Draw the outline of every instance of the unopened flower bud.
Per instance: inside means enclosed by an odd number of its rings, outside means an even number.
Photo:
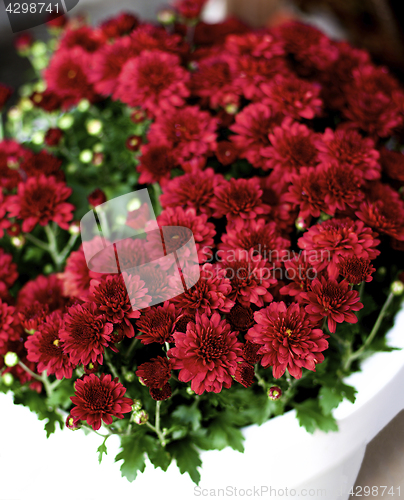
[[[73,431],[81,428],[81,423],[79,419],[75,424],[74,419],[70,414],[69,414],[66,420],[66,427]]]
[[[96,362],[91,362],[87,365],[83,365],[86,376],[97,372],[100,365]]]
[[[34,106],[31,100],[26,97],[25,97],[21,99],[19,105],[22,111],[28,111],[32,110]]]
[[[142,143],[142,139],[140,136],[132,135],[133,136],[129,136],[126,141],[126,147],[131,151],[137,151]]]
[[[137,424],[137,425],[141,425],[145,424],[148,420],[148,415],[144,410],[140,410],[140,411],[133,414],[132,418],[133,422]]]
[[[186,390],[187,394],[189,395],[193,395],[196,393],[190,388],[192,387],[187,387]]]
[[[99,188],[96,188],[93,192],[88,195],[88,201],[92,209],[106,202],[107,200],[106,196],[104,192],[104,191]]]
[[[176,12],[172,9],[168,7],[166,8],[160,9],[157,14],[157,19],[161,24],[165,25],[169,25],[173,24],[176,19]]]
[[[11,242],[13,246],[17,248],[21,248],[25,243],[25,238],[23,235],[19,235],[11,238]]]
[[[87,130],[90,135],[98,135],[102,132],[103,124],[100,120],[96,119],[92,119],[87,122],[86,126]]]
[[[1,380],[4,385],[8,387],[12,385],[14,381],[14,378],[12,374],[8,372],[2,375]]]
[[[93,156],[93,158],[92,162],[95,166],[99,167],[100,166],[104,163],[104,154],[100,152],[95,152]]]
[[[73,235],[76,235],[80,233],[80,225],[79,221],[75,221],[71,223],[69,227],[69,233]]]
[[[36,41],[32,44],[31,51],[34,57],[40,57],[46,54],[47,48],[45,43],[41,41]]]
[[[93,152],[90,150],[88,149],[84,149],[80,154],[79,158],[82,163],[89,163],[92,161],[93,157]]]
[[[134,401],[132,407],[132,411],[135,413],[139,412],[142,408],[142,402],[141,404],[140,400],[132,400]]]
[[[54,270],[53,265],[51,264],[46,264],[44,267],[44,274],[48,275],[51,274]]]
[[[45,136],[44,132],[40,131],[38,131],[33,134],[32,135],[31,141],[35,144],[38,145],[40,145],[44,143]]]
[[[267,394],[269,399],[274,400],[276,400],[280,398],[282,394],[282,390],[277,386],[273,386],[268,390]]]
[[[86,112],[90,107],[90,102],[86,99],[84,99],[80,101],[77,107],[77,109],[81,112]]]
[[[135,380],[135,376],[134,373],[130,372],[126,372],[124,376],[125,380],[129,382],[133,382]]]
[[[22,112],[18,107],[14,106],[9,110],[8,115],[10,121],[17,121],[21,119],[22,117]]]
[[[231,115],[235,115],[238,111],[238,105],[235,103],[230,103],[226,105],[224,109],[225,109],[226,113],[230,114]]]
[[[9,367],[13,367],[17,365],[19,361],[19,358],[17,354],[13,352],[7,352],[4,357],[4,361],[5,365]]]
[[[72,127],[72,126],[74,122],[74,117],[71,115],[67,114],[59,118],[58,123],[58,127],[62,130],[66,130]]]
[[[391,292],[394,296],[399,296],[403,294],[404,292],[404,283],[398,280],[397,280],[392,283],[390,288]]]
[[[133,111],[131,115],[131,121],[136,124],[141,123],[147,119],[147,116],[144,110],[140,109]]]
[[[307,225],[304,219],[302,218],[298,218],[295,222],[295,226],[298,231],[303,231],[307,229]]]

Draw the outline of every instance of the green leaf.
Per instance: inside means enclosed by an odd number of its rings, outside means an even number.
[[[194,483],[199,484],[200,476],[198,469],[202,464],[199,454],[193,443],[189,438],[185,438],[185,439],[174,441],[167,446],[167,450],[177,462],[181,474],[188,473]]]
[[[168,451],[153,439],[155,446],[151,449],[147,451],[148,456],[151,462],[155,468],[159,467],[164,471],[166,471],[172,460],[171,455],[167,452]]]
[[[326,387],[322,387],[319,392],[320,399],[319,403],[324,414],[328,414],[331,413],[332,409],[336,408],[339,404],[344,398],[343,394],[334,388]]]
[[[74,395],[74,391],[73,380],[69,379],[64,379],[53,391],[51,396],[47,400],[49,405],[55,407],[61,407],[64,409],[68,409],[71,405],[70,396]]]
[[[121,439],[121,446],[122,450],[115,458],[115,462],[123,460],[120,470],[123,477],[125,477],[131,482],[135,480],[139,471],[143,472],[145,468],[145,452],[149,445],[147,438],[148,436],[136,434],[131,436],[123,436]]]
[[[243,452],[244,448],[243,444],[244,438],[240,430],[233,426],[225,414],[216,418],[208,424],[207,428],[198,433],[197,444],[200,448],[208,450],[211,449],[216,449],[221,450],[228,446],[238,451]]]
[[[105,442],[106,442],[106,439],[104,439],[103,443],[98,447],[97,451],[99,455],[98,456],[98,460],[101,465],[103,454],[107,455],[107,450]]]
[[[301,403],[293,405],[296,410],[298,420],[300,425],[306,428],[309,433],[313,433],[317,428],[325,432],[334,431],[338,431],[338,426],[332,414],[324,415],[321,410],[318,400],[309,399]]]
[[[172,418],[176,420],[183,425],[189,426],[194,432],[200,427],[201,423],[202,415],[200,411],[197,406],[197,400],[195,403],[189,406],[181,405],[176,408],[172,414]]]

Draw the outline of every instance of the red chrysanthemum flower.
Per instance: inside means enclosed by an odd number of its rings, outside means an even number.
[[[14,315],[15,309],[13,306],[9,306],[7,303],[3,303],[2,299],[0,297],[0,349],[10,340],[14,339],[12,326],[14,319]]]
[[[218,185],[215,190],[215,197],[212,201],[212,206],[214,210],[214,217],[219,218],[226,215],[229,220],[240,219],[254,219],[258,216],[269,213],[270,207],[262,202],[261,198],[262,194],[258,179],[237,179],[231,178],[229,182],[224,182]]]
[[[104,35],[109,39],[117,38],[130,33],[134,29],[139,25],[139,19],[131,13],[124,12],[105,21],[101,23],[100,28]]]
[[[253,310],[249,307],[245,307],[241,305],[236,303],[229,312],[226,316],[226,320],[228,321],[231,326],[233,330],[242,332],[247,330],[254,325],[254,319]]]
[[[57,275],[53,274],[47,276],[41,275],[25,284],[18,293],[17,300],[17,306],[19,310],[23,308],[31,305],[36,301],[42,304],[48,304],[50,313],[58,309],[63,309],[67,300],[63,292],[63,284]]]
[[[126,238],[114,244],[115,252],[108,251],[106,252],[100,252],[91,259],[91,268],[102,269],[105,273],[114,274],[118,271],[131,270],[131,269],[142,265],[149,261],[145,240],[135,237],[133,238]],[[140,221],[141,225],[135,229],[144,229],[144,224],[146,220],[149,220],[149,216],[147,213],[147,219]],[[131,223],[135,221],[129,217],[129,212],[127,221],[127,225],[134,227]],[[94,244],[97,244],[96,248],[101,248],[95,237]],[[118,257],[118,261],[119,269],[117,269],[117,255]],[[138,211],[134,211],[136,216]]]
[[[107,317],[99,312],[95,303],[86,303],[82,305],[78,304],[70,307],[64,318],[65,322],[63,328],[60,332],[60,338],[64,343],[63,352],[67,354],[73,363],[86,365],[92,362],[103,363],[103,356],[104,348],[108,346],[112,339],[112,335],[113,325],[107,321]]]
[[[273,366],[273,378],[280,378],[287,369],[291,376],[298,379],[302,377],[302,368],[314,371],[317,363],[321,363],[324,359],[322,352],[328,348],[327,335],[320,329],[314,328],[304,309],[297,304],[292,304],[287,307],[284,302],[270,304],[266,309],[255,312],[254,317],[257,324],[246,333],[246,339],[262,346],[258,352],[264,355],[260,363],[265,367]]]
[[[377,270],[372,266],[370,259],[359,258],[354,255],[348,256],[341,259],[338,265],[338,270],[340,275],[344,277],[350,284],[358,285],[364,281],[369,282],[373,280],[371,274]]]
[[[356,216],[367,225],[400,241],[404,241],[404,203],[397,191],[388,185],[380,183],[376,183],[371,186],[370,192],[366,193],[366,198],[360,205],[358,211],[355,212]]]
[[[62,140],[64,136],[64,132],[61,129],[57,128],[49,128],[46,133],[45,136],[44,141],[47,146],[52,147],[58,146]]]
[[[88,201],[90,206],[94,208],[106,202],[107,198],[104,192],[104,191],[99,188],[97,188],[89,194],[87,198]]]
[[[258,352],[261,348],[261,345],[253,343],[247,340],[244,344],[243,347],[243,355],[242,353],[243,358],[247,363],[251,364],[255,364],[261,361],[261,360],[263,356],[262,354],[258,354]],[[251,326],[252,327],[255,322],[254,320]]]
[[[193,20],[199,17],[204,6],[207,0],[177,0],[174,5],[178,12],[183,18]]]
[[[76,46],[71,49],[61,49],[56,52],[52,58],[49,65],[45,71],[44,75],[47,85],[47,90],[55,93],[63,102],[63,108],[67,108],[78,103],[81,99],[87,99],[92,103],[96,96],[92,84],[90,83],[89,70],[92,60],[92,55],[80,47]]]
[[[309,255],[303,252],[291,259],[284,262],[285,268],[285,277],[292,281],[280,289],[280,294],[294,296],[299,303],[301,300],[300,293],[310,290],[311,282],[320,275],[326,268],[328,263],[326,259],[321,260],[321,252],[317,255]]]
[[[290,247],[290,241],[280,235],[275,222],[271,222],[267,223],[264,219],[244,219],[239,223],[231,223],[227,225],[226,232],[222,236],[222,241],[218,246],[219,249],[227,252],[231,250],[243,250],[248,252],[253,249],[255,255],[260,255],[265,260],[272,263],[276,263],[281,260],[284,254],[284,250]]]
[[[270,146],[269,135],[280,122],[279,117],[275,115],[269,106],[261,103],[254,103],[247,106],[239,113],[235,117],[236,122],[229,128],[237,135],[231,135],[230,138],[236,145],[240,152],[240,156],[247,159],[254,167],[268,170],[270,167],[266,158],[262,156],[263,149]]]
[[[206,214],[196,215],[195,208],[190,208],[184,209],[178,206],[174,208],[168,207],[157,217],[158,225],[162,228],[167,227],[164,231],[164,247],[167,255],[179,249],[189,241],[189,232],[180,229],[184,227],[192,231],[200,264],[204,262],[208,259],[206,249],[212,249],[214,241],[213,239],[216,234],[214,223],[207,222],[208,218]],[[148,246],[151,257],[158,258],[162,257],[161,246],[161,236],[160,231],[150,231],[148,234]],[[184,251],[178,256],[180,266],[187,265],[186,258],[189,256]],[[170,239],[171,231],[174,238]],[[167,226],[173,226],[169,229]]]
[[[378,233],[375,233],[361,221],[354,221],[348,218],[342,219],[332,219],[310,227],[298,241],[299,248],[306,250],[309,255],[315,255],[318,260],[324,260],[333,261],[336,265],[341,257],[354,254],[358,257],[374,260],[380,253],[376,248],[381,241],[376,238]]]
[[[139,163],[136,168],[140,174],[139,183],[144,184],[150,184],[158,182],[164,187],[170,178],[173,169],[179,165],[173,155],[171,146],[164,144],[152,142],[152,143],[142,146],[141,151],[142,154],[139,159]]]
[[[1,83],[0,84],[0,112],[1,112],[5,104],[11,96],[13,92],[13,90],[8,86]]]
[[[318,165],[318,151],[315,145],[317,135],[305,125],[296,122],[292,122],[291,118],[285,118],[280,127],[276,127],[273,132],[269,134],[269,138],[272,145],[270,147],[263,149],[262,154],[268,159],[267,163],[268,167],[276,170],[279,175],[290,181],[292,173],[297,173],[301,167],[310,167]]]
[[[228,296],[231,300],[238,301],[242,306],[249,307],[251,302],[260,307],[264,307],[264,302],[268,303],[273,300],[273,296],[268,290],[270,286],[275,284],[277,280],[271,276],[270,270],[268,266],[268,262],[259,255],[255,255],[253,250],[248,251],[242,250],[229,250],[218,264],[225,272],[225,276],[230,280],[232,291]]]
[[[314,217],[320,217],[321,212],[332,214],[331,208],[326,205],[324,198],[325,196],[323,180],[318,170],[313,167],[308,168],[303,167],[299,170],[299,174],[293,174],[291,177],[291,184],[289,188],[289,192],[284,195],[284,199],[294,205],[299,207],[299,211],[298,218],[307,219],[311,216]]]
[[[139,338],[143,344],[158,343],[163,344],[166,342],[172,342],[172,335],[179,314],[176,309],[175,305],[166,301],[162,306],[152,307],[150,308],[137,320],[136,325],[141,334],[136,338]]]
[[[254,367],[248,363],[243,361],[238,363],[236,372],[234,376],[235,380],[246,388],[250,387],[254,382],[254,378],[255,374]]]
[[[200,277],[197,283],[191,288],[172,299],[173,303],[184,312],[194,316],[196,312],[211,314],[218,310],[227,314],[236,303],[229,297],[232,289],[230,281],[226,277],[226,271],[213,266],[209,263],[205,263],[200,270]]]
[[[0,281],[6,284],[10,289],[18,277],[17,265],[13,261],[13,256],[9,254],[5,253],[5,251],[0,247]]]
[[[131,38],[128,36],[117,40],[113,43],[103,45],[94,55],[92,59],[92,69],[89,77],[95,89],[99,94],[107,96],[112,94],[116,89],[118,83],[118,79],[124,65],[133,55]]]
[[[320,86],[298,78],[292,74],[286,76],[280,75],[276,76],[272,82],[260,85],[264,95],[264,103],[271,107],[275,113],[279,113],[285,116],[289,116],[294,119],[299,120],[302,118],[311,119],[321,114],[322,102],[319,97],[320,91]]]
[[[160,143],[166,143],[171,146],[172,150],[174,156],[180,163],[191,158],[198,156],[205,156],[214,151],[216,146],[216,136],[217,120],[211,116],[208,112],[200,110],[197,106],[189,106],[179,109],[175,109],[168,114],[161,114],[157,117],[155,122],[151,124],[148,136],[149,142]]]
[[[189,47],[182,36],[179,34],[170,34],[162,27],[149,24],[142,24],[131,33],[133,55],[139,55],[144,50],[159,50],[185,57],[189,52]]]
[[[101,426],[102,421],[109,426],[113,421],[112,417],[116,417],[120,419],[124,418],[123,414],[132,411],[133,400],[124,396],[126,390],[116,377],[113,381],[110,375],[101,374],[100,379],[94,374],[90,374],[82,379],[78,379],[75,383],[75,395],[70,398],[75,406],[71,411],[71,415],[75,418],[75,423],[79,420],[86,421],[94,430],[98,430]]]
[[[24,183],[19,183],[17,195],[10,196],[8,207],[10,217],[16,217],[23,220],[22,229],[25,232],[31,232],[38,223],[42,226],[46,226],[49,222],[54,221],[63,229],[69,229],[69,223],[73,218],[74,205],[66,202],[72,192],[71,188],[67,187],[65,183],[57,181],[53,176],[47,177],[42,174],[38,177],[31,177]]]
[[[118,86],[113,96],[132,107],[139,106],[156,115],[170,113],[173,107],[180,107],[184,105],[185,100],[189,95],[189,91],[186,85],[190,77],[189,73],[180,66],[180,59],[175,55],[160,51],[148,51],[144,50],[138,57],[128,60],[123,67],[119,76]]]
[[[37,301],[22,308],[18,310],[18,316],[20,320],[22,326],[27,332],[33,333],[37,330],[39,325],[42,324],[49,313],[49,308],[48,304],[43,304]]]
[[[302,299],[308,303],[305,308],[312,321],[316,323],[320,323],[327,316],[328,326],[331,333],[335,333],[337,323],[341,323],[345,321],[349,323],[357,323],[358,319],[353,311],[358,311],[363,308],[363,304],[359,302],[360,298],[357,290],[351,290],[348,282],[344,280],[339,283],[334,279],[331,278],[327,280],[324,276],[319,279],[313,280],[310,291],[301,293]]]
[[[197,314],[195,323],[189,322],[186,333],[174,332],[176,347],[168,350],[168,356],[174,359],[174,369],[180,369],[178,379],[183,382],[191,382],[191,389],[200,395],[205,391],[219,393],[223,387],[228,388],[232,385],[232,379],[237,369],[237,363],[242,360],[242,344],[237,341],[237,333],[231,331],[230,326],[226,321],[221,319],[219,314],[215,312],[210,319],[206,314]]]
[[[58,95],[54,92],[49,90],[45,90],[44,92],[34,92],[30,97],[31,102],[37,107],[46,111],[50,113],[54,111],[59,110],[62,106],[63,102],[63,98]]]
[[[36,332],[28,338],[24,345],[28,352],[27,359],[38,364],[38,373],[42,373],[45,369],[48,375],[55,374],[56,378],[60,380],[64,378],[71,378],[73,370],[75,366],[67,355],[63,351],[63,343],[59,336],[59,332],[63,329],[63,320],[60,312],[53,312],[47,317],[46,322],[41,324]]]
[[[222,165],[226,166],[231,164],[237,159],[238,155],[238,151],[234,144],[228,141],[220,141],[217,145],[216,154],[217,158]]]
[[[140,317],[140,312],[132,309],[131,301],[126,288],[122,275],[108,275],[105,279],[99,280],[92,280],[90,284],[91,295],[88,299],[94,301],[97,305],[99,310],[105,314],[108,322],[115,324],[119,324],[123,323],[123,328],[127,337],[131,339],[134,335],[134,330],[130,319]]]
[[[380,179],[381,169],[378,162],[380,154],[374,147],[375,145],[373,140],[369,138],[365,138],[355,130],[348,130],[340,129],[335,132],[328,127],[320,138],[314,142],[319,152],[318,157],[321,162],[342,165],[347,164],[355,168],[367,180]]]
[[[59,273],[58,276],[62,282],[65,296],[72,297],[76,297],[84,299],[88,296],[90,287],[90,281],[98,276],[98,274],[90,271],[84,253],[82,246],[81,246],[78,251],[71,252],[66,262],[66,265],[63,273]]]
[[[149,391],[151,398],[157,401],[162,401],[167,399],[172,396],[172,392],[171,387],[169,383],[167,383],[161,388],[149,388]]]
[[[143,363],[139,365],[136,374],[147,387],[155,389],[160,389],[170,380],[173,361],[159,356],[157,358],[153,358],[148,362]]]
[[[22,178],[19,168],[22,160],[32,155],[32,152],[28,151],[15,141],[7,139],[0,142],[0,186],[8,190],[11,190],[17,187],[19,182],[21,182]]]
[[[395,128],[402,124],[403,119],[401,110],[403,105],[404,95],[397,81],[388,72],[386,68],[370,65],[365,65],[353,70],[353,81],[345,86],[347,105],[343,112],[346,118],[351,121],[351,127],[359,128],[367,132],[372,136],[386,137],[390,135]]]
[[[404,153],[389,150],[386,148],[382,148],[380,151],[380,159],[383,169],[390,178],[404,183]]]
[[[64,181],[65,177],[63,172],[61,169],[62,161],[44,150],[38,153],[29,156],[21,163],[20,167],[25,173],[29,177],[38,177],[42,174],[47,177],[54,176],[56,180],[60,181]]]
[[[226,38],[225,45],[226,51],[237,56],[248,55],[259,58],[263,58],[270,59],[276,56],[280,56],[284,55],[284,51],[283,44],[271,34],[268,32],[257,33],[253,32],[248,32],[241,34],[231,34]]]
[[[106,39],[101,29],[86,25],[84,26],[80,26],[74,29],[66,29],[63,34],[60,40],[60,49],[71,49],[75,47],[79,47],[90,53],[94,53],[106,43]]]
[[[163,208],[174,207],[180,206],[184,209],[191,208],[195,209],[197,215],[204,214],[210,217],[213,211],[211,205],[215,190],[219,183],[224,181],[223,176],[215,173],[211,167],[204,170],[198,170],[176,177],[168,182],[163,188],[163,193],[160,197],[160,202]]]

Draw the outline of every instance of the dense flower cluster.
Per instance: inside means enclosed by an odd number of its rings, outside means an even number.
[[[128,381],[128,394],[137,398],[146,385],[153,400],[166,401],[174,395],[174,384],[190,384],[188,394],[217,393],[240,384],[246,389],[260,379],[258,371],[298,379],[325,360],[330,339],[342,323],[355,324],[363,306],[359,284],[371,282],[383,249],[404,250],[404,158],[398,143],[404,127],[404,90],[387,70],[374,65],[366,54],[340,42],[334,42],[314,28],[297,22],[255,31],[233,20],[210,26],[197,22],[204,0],[182,0],[176,3],[177,22],[171,22],[169,10],[160,19],[171,27],[140,23],[136,17],[126,13],[93,28],[78,20],[55,26],[60,32],[59,44],[43,74],[46,85],[36,87],[29,104],[47,113],[57,111],[73,121],[81,109],[97,109],[97,119],[85,122],[90,148],[80,152],[80,169],[72,170],[71,154],[64,145],[68,132],[53,125],[44,132],[43,147],[33,150],[9,138],[0,142],[0,234],[8,248],[32,244],[40,253],[13,256],[10,250],[0,249],[0,355],[15,351],[22,363],[4,370],[41,392],[43,375],[76,380],[69,426],[75,429],[82,420],[96,430],[131,411],[132,399],[126,397],[122,381]],[[161,257],[160,231],[150,231],[145,239],[126,239],[113,245],[115,252],[104,258],[107,275],[88,268],[83,246],[74,245],[77,228],[73,219],[96,207],[101,227],[104,223],[102,206],[115,194],[153,185],[158,227],[182,227],[164,246],[165,255],[176,251],[192,230],[200,266],[200,279],[186,290],[167,286],[164,265],[146,277],[138,267]],[[115,171],[109,172],[104,184],[93,186],[84,194],[68,172],[92,179],[101,163],[117,169],[97,138],[116,109],[131,122],[130,132],[123,137],[122,148],[135,165],[127,185],[113,189]],[[53,259],[40,274],[24,269],[19,286],[17,262],[39,262],[47,251]],[[126,219],[127,228],[137,231],[149,215],[144,211]],[[0,110],[11,93],[0,84]],[[176,254],[184,285],[186,259]],[[94,237],[94,246],[105,246],[108,235]],[[278,398],[282,391],[273,385],[271,398]],[[132,421],[143,423],[144,416],[138,414]],[[58,239],[67,247],[61,252]]]

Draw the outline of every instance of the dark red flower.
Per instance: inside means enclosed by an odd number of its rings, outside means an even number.
[[[165,400],[172,396],[172,392],[171,387],[169,383],[167,383],[161,388],[150,388],[149,391],[150,395],[154,400],[159,401]]]
[[[339,274],[345,278],[350,284],[358,285],[364,281],[369,283],[373,279],[371,275],[376,270],[372,265],[370,260],[362,258],[352,255],[353,256],[348,256],[341,259],[338,265]]]
[[[270,304],[266,309],[255,312],[254,317],[257,324],[246,333],[246,339],[262,346],[258,352],[264,355],[260,363],[265,367],[273,366],[273,378],[279,378],[284,374],[286,369],[295,378],[302,378],[302,368],[314,371],[317,363],[321,363],[324,359],[322,352],[328,348],[327,336],[321,329],[313,328],[311,320],[302,307],[297,304],[292,304],[287,307],[284,302]]]
[[[285,194],[284,199],[294,205],[299,207],[299,211],[298,218],[306,219],[311,216],[320,218],[321,212],[332,214],[331,207],[327,206],[324,199],[325,196],[323,179],[318,169],[311,167],[309,168],[301,167],[298,174],[293,174],[291,177],[291,184],[289,188],[289,192]]]
[[[29,33],[20,33],[14,40],[14,45],[18,52],[23,52],[30,48],[33,44],[34,40],[33,36]]]
[[[63,342],[58,334],[63,329],[63,320],[60,312],[53,312],[47,317],[46,322],[40,324],[37,331],[24,343],[28,353],[27,357],[30,361],[38,363],[38,374],[46,370],[47,375],[55,374],[56,378],[60,380],[64,378],[71,378],[73,370],[76,366],[71,361],[68,355],[63,352]]]
[[[404,153],[389,150],[383,147],[380,151],[380,159],[383,169],[390,178],[404,183]]]
[[[179,380],[183,382],[191,382],[191,387],[197,394],[201,394],[205,391],[219,393],[223,387],[228,388],[232,385],[232,378],[235,374],[238,362],[242,360],[242,344],[238,342],[236,332],[232,332],[226,321],[221,319],[219,314],[215,312],[210,319],[206,314],[196,315],[195,323],[189,322],[186,333],[174,332],[174,338],[176,346],[168,351],[168,356],[174,359],[174,369],[180,369]]]
[[[58,128],[49,128],[46,133],[44,141],[47,146],[52,147],[58,146],[61,141],[63,138],[64,134],[62,130]]]
[[[152,359],[148,362],[143,363],[139,365],[136,374],[147,387],[155,389],[161,389],[170,380],[173,361],[166,358],[160,356]]]
[[[173,155],[171,147],[169,145],[158,143],[151,143],[141,147],[142,156],[141,154],[139,163],[136,168],[140,174],[139,183],[144,184],[151,184],[157,182],[161,183],[164,186],[170,178],[171,172],[178,164]]]
[[[189,20],[193,20],[198,18],[207,0],[177,0],[174,6],[182,17]]]
[[[254,318],[253,311],[250,307],[245,307],[241,305],[236,303],[227,315],[226,319],[235,331],[246,331],[253,326],[254,322]]]
[[[91,271],[88,266],[82,246],[78,251],[71,252],[66,262],[64,272],[59,274],[59,277],[63,284],[64,295],[71,297],[75,297],[86,298],[89,293],[91,279],[95,278],[99,275]]]
[[[165,302],[163,306],[151,307],[137,320],[136,324],[137,328],[140,332],[138,336],[143,344],[158,343],[163,344],[166,342],[172,342],[172,335],[179,314],[174,304],[170,304],[169,302]]]
[[[20,320],[21,324],[26,331],[33,333],[37,330],[39,325],[43,323],[49,312],[49,308],[48,304],[42,304],[36,301],[31,304],[24,307],[18,311],[18,316]]]
[[[113,421],[112,417],[116,417],[120,419],[124,418],[123,414],[132,411],[133,400],[124,396],[126,390],[116,377],[113,381],[110,375],[103,374],[98,378],[96,375],[92,374],[84,377],[82,380],[78,379],[75,383],[75,395],[70,398],[75,406],[71,411],[76,423],[80,420],[86,421],[94,430],[98,430],[101,426],[102,421],[109,426]]]
[[[113,325],[107,321],[107,317],[99,312],[95,303],[86,303],[82,305],[71,306],[64,318],[65,322],[63,329],[60,332],[60,338],[64,344],[63,352],[69,356],[73,363],[86,365],[93,362],[103,363],[103,356],[104,348],[109,346],[109,344],[112,339],[111,334],[113,329]]]
[[[231,164],[237,159],[238,153],[237,149],[231,142],[227,141],[220,141],[217,145],[216,154],[217,158],[221,164],[226,166]]]
[[[72,192],[71,188],[67,187],[65,183],[57,181],[54,176],[46,177],[43,173],[38,177],[31,177],[24,183],[19,183],[17,195],[10,196],[8,207],[10,217],[16,217],[23,220],[22,229],[25,232],[31,232],[38,223],[42,226],[46,226],[49,222],[54,221],[63,229],[69,229],[69,223],[73,218],[74,205],[66,202]]]
[[[14,140],[6,139],[0,142],[0,186],[8,190],[11,190],[17,187],[19,182],[21,182],[22,178],[19,170],[22,160],[32,155],[31,151],[24,148]]]
[[[358,311],[363,308],[363,304],[359,302],[360,298],[357,290],[351,290],[348,282],[344,280],[339,283],[334,279],[328,279],[321,277],[322,278],[313,280],[310,291],[301,293],[301,298],[309,304],[304,307],[314,323],[320,323],[324,317],[328,317],[328,327],[331,333],[335,333],[337,323],[341,323],[345,321],[349,323],[357,323],[358,319],[353,311]]]
[[[105,36],[109,39],[120,37],[128,34],[134,30],[139,24],[139,19],[132,14],[127,12],[124,12],[120,14],[105,21],[101,23],[100,28]]]
[[[15,309],[13,306],[9,306],[7,303],[3,303],[2,299],[0,297],[0,349],[10,340],[14,340],[13,329],[12,325],[14,320],[14,315]]]
[[[248,363],[244,361],[238,363],[236,372],[234,376],[235,380],[246,388],[247,388],[254,384],[254,378],[255,374],[254,367]]]
[[[0,281],[6,284],[10,289],[17,279],[19,275],[17,269],[17,264],[13,260],[13,256],[7,253],[0,247]]]
[[[17,306],[20,311],[23,307],[31,306],[36,300],[41,304],[47,304],[49,307],[49,312],[64,308],[67,300],[63,292],[63,284],[57,275],[52,274],[47,276],[41,275],[37,276],[34,280],[28,281],[20,290],[17,297]]]
[[[260,351],[261,346],[258,344],[253,343],[247,340],[244,345],[243,348],[243,353],[242,355],[245,361],[251,364],[255,364],[261,361],[263,355],[262,354],[258,354],[259,349]],[[252,324],[251,327],[253,326]]]
[[[60,49],[73,49],[71,48],[79,47],[89,53],[94,53],[106,43],[106,39],[102,31],[98,28],[94,28],[88,25],[84,25],[73,29],[67,29],[64,33],[60,41]]]
[[[61,169],[62,162],[63,161],[44,150],[36,154],[31,155],[22,161],[20,167],[28,177],[40,177],[42,173],[45,177],[53,176],[58,181],[64,181],[65,177],[63,172]]]
[[[107,200],[105,193],[99,188],[97,188],[89,194],[87,198],[89,203],[92,208],[94,208],[106,202]]]
[[[4,84],[0,83],[0,112],[1,112],[5,104],[11,96],[13,92],[13,90],[8,86]]]
[[[43,92],[34,92],[30,97],[30,99],[35,106],[44,110],[50,113],[51,112],[58,110],[62,107],[63,99],[54,92],[52,91],[46,90]]]
[[[127,148],[131,151],[138,151],[142,143],[142,137],[136,135],[132,135],[128,137],[125,144]]]

